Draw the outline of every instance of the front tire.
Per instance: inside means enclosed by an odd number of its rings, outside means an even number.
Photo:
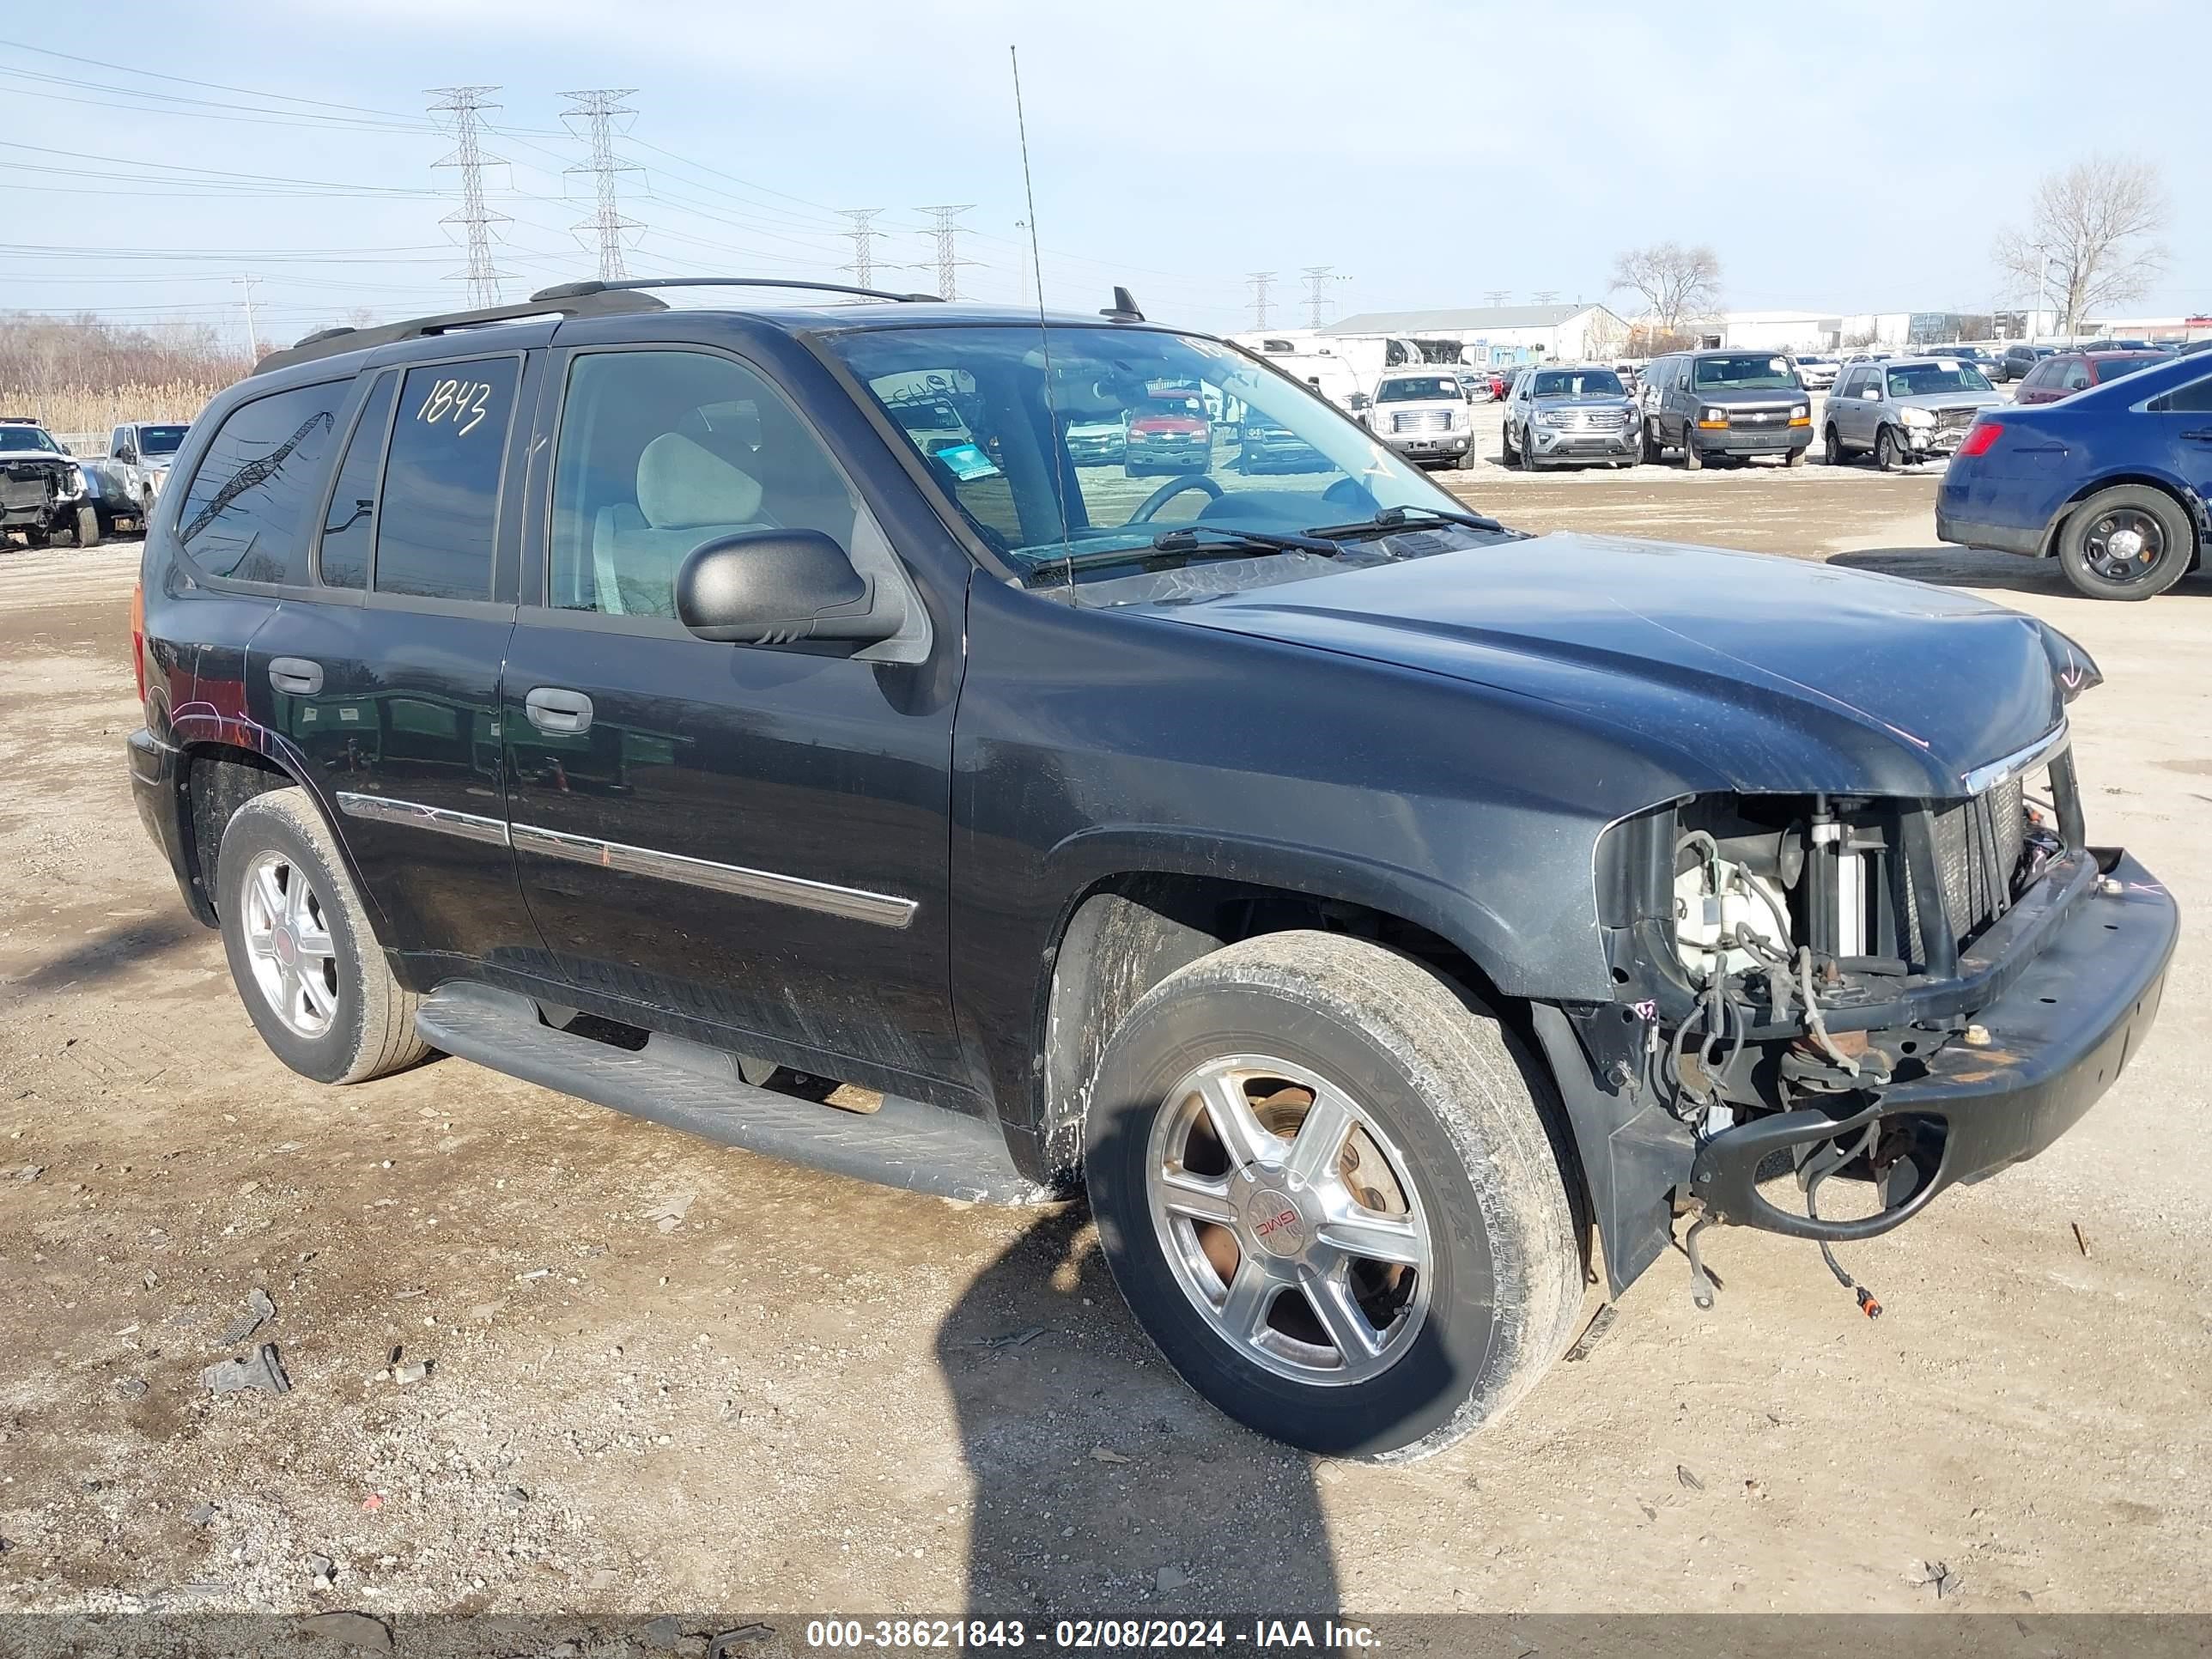
[[[2149,487],[2129,485],[2107,489],[2091,496],[2069,516],[2058,538],[2058,558],[2064,574],[2077,591],[2095,599],[2137,600],[2148,599],[2173,586],[2190,568],[2194,554],[2194,533],[2186,514],[2173,499]]]
[[[1701,471],[1705,463],[1696,445],[1693,428],[1686,420],[1682,437],[1681,446],[1686,470],[1692,471]]]
[[[1550,1127],[1559,1118],[1549,1079],[1498,1020],[1407,957],[1347,936],[1296,931],[1246,940],[1201,958],[1152,988],[1119,1026],[1103,1055],[1086,1126],[1087,1182],[1105,1255],[1138,1321],[1176,1370],[1214,1406],[1257,1431],[1316,1453],[1380,1462],[1405,1461],[1440,1449],[1506,1410],[1559,1355],[1571,1337],[1583,1297],[1580,1233]]]
[[[337,1084],[366,1081],[416,1063],[430,1051],[415,1033],[414,1017],[418,999],[394,980],[329,830],[301,789],[288,787],[254,796],[232,816],[219,843],[216,877],[217,907],[227,957],[241,1000],[270,1051],[289,1068],[316,1081]]]
[[[1891,428],[1884,424],[1877,432],[1874,453],[1875,464],[1879,471],[1887,473],[1898,471],[1902,465],[1899,447]]]

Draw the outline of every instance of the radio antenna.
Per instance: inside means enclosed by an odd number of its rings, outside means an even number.
[[[1009,49],[1027,213],[1027,227],[1031,246],[1031,266],[1035,279],[1043,375],[1043,396],[1054,447],[1050,461],[1070,604],[1076,603],[1076,586],[1068,531],[1065,439],[1055,405],[1049,333],[1042,289],[1042,276],[1032,179],[1019,73],[1018,47],[1010,43]]]

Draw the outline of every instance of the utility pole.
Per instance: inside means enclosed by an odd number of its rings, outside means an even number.
[[[1308,286],[1310,326],[1317,331],[1322,327],[1328,300],[1325,290],[1328,283],[1350,281],[1350,277],[1334,273],[1332,266],[1302,267],[1302,274]]]
[[[573,100],[574,106],[562,112],[564,122],[577,117],[586,121],[591,149],[591,161],[566,168],[568,173],[589,173],[594,176],[596,203],[593,216],[570,228],[576,232],[593,231],[599,251],[599,279],[605,283],[625,279],[623,232],[641,227],[620,215],[616,179],[620,173],[638,170],[634,164],[618,162],[612,148],[613,122],[616,118],[636,113],[619,102],[637,88],[574,90],[561,94]]]
[[[973,204],[923,206],[915,210],[933,216],[934,227],[921,234],[934,237],[935,247],[934,267],[937,272],[939,298],[949,301],[957,298],[957,270],[961,265],[976,263],[958,258],[956,238],[961,228],[953,222],[957,215],[971,210]]]
[[[842,268],[853,271],[857,286],[866,288],[873,286],[872,243],[886,234],[872,229],[872,220],[884,210],[878,208],[858,210],[841,210],[841,214],[853,222],[853,228],[849,233],[855,248],[854,258],[851,265]]]
[[[246,340],[246,354],[249,363],[258,360],[258,344],[253,310],[253,287],[261,279],[249,271],[234,279],[242,289]]]
[[[465,274],[472,307],[495,306],[501,302],[500,279],[504,273],[498,270],[492,258],[492,225],[507,222],[507,216],[490,211],[485,204],[482,174],[485,164],[499,164],[502,159],[483,154],[479,141],[482,113],[500,106],[487,101],[487,95],[500,89],[495,86],[475,85],[430,89],[430,95],[442,100],[430,106],[431,113],[449,115],[456,148],[435,166],[458,167],[461,180],[460,206],[441,222],[463,227],[466,237],[467,266]]]
[[[1265,329],[1269,324],[1269,287],[1276,274],[1273,271],[1256,271],[1248,274],[1247,283],[1252,292],[1255,329]]]
[[[1493,289],[1486,291],[1486,297],[1489,305],[1493,307],[1501,307],[1510,296],[1510,291],[1506,290]]]

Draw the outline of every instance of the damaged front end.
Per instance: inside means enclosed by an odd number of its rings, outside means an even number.
[[[1668,1247],[1676,1216],[1693,1217],[1686,1243],[1699,1304],[1711,1301],[1696,1235],[1719,1221],[1814,1239],[1870,1315],[1880,1307],[1836,1262],[1832,1246],[1884,1233],[1918,1212],[1940,1190],[2034,1155],[2079,1118],[2116,1078],[2153,1020],[2178,925],[2172,896],[2124,851],[2089,847],[2064,725],[2027,750],[1967,775],[1957,798],[1899,799],[1845,793],[1685,796],[1612,825],[1599,846],[1595,875],[1613,1002],[1540,1010],[1537,1031],[1556,1059],[1570,1029],[1594,1085],[1567,1085],[1578,1121],[1600,1125],[1602,1150],[1580,1136],[1615,1293]]]

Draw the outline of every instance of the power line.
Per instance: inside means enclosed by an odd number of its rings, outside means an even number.
[[[1328,301],[1325,291],[1329,283],[1350,281],[1350,277],[1335,274],[1331,266],[1302,267],[1304,279],[1308,284],[1310,326],[1316,331],[1322,327]]]
[[[586,122],[591,148],[591,161],[568,167],[568,173],[590,173],[594,178],[596,209],[592,217],[571,228],[576,231],[591,230],[597,238],[599,280],[608,282],[625,279],[623,232],[641,228],[637,222],[623,217],[618,206],[617,180],[619,173],[639,171],[634,165],[617,161],[612,146],[614,118],[635,114],[619,102],[637,88],[575,90],[561,94],[574,100],[575,106],[563,112],[563,118],[581,118]]]
[[[853,272],[856,285],[863,288],[872,287],[873,258],[872,247],[874,241],[886,234],[872,228],[872,221],[884,210],[878,208],[839,210],[842,215],[852,222],[851,236],[854,247],[854,258],[851,265],[842,268]]]
[[[1510,296],[1510,290],[1494,289],[1486,291],[1486,299],[1492,307],[1502,307]]]
[[[953,222],[957,216],[970,210],[974,204],[922,206],[915,210],[934,216],[933,227],[921,234],[933,237],[939,298],[949,301],[957,297],[957,272],[960,266],[978,263],[958,257],[956,238],[963,228]]]
[[[1248,274],[1246,281],[1252,290],[1255,328],[1265,329],[1269,323],[1269,286],[1276,274],[1273,271],[1257,271]]]
[[[429,106],[433,113],[450,114],[456,149],[435,166],[459,167],[461,176],[461,206],[441,222],[464,226],[467,240],[468,260],[465,274],[471,307],[483,307],[501,303],[500,272],[493,261],[491,226],[507,220],[507,216],[495,213],[486,206],[482,178],[483,165],[501,160],[483,155],[479,141],[482,112],[499,106],[486,100],[486,95],[499,89],[496,86],[476,85],[429,89],[431,95],[443,100]]]

